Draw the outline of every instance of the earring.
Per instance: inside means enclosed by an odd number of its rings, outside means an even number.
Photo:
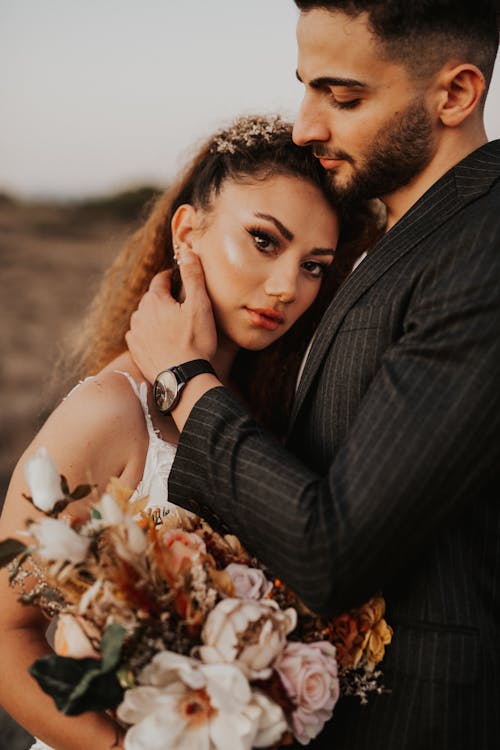
[[[178,265],[179,259],[179,252],[178,254],[179,249],[179,245],[176,243],[174,243],[173,246],[173,256],[174,264]]]

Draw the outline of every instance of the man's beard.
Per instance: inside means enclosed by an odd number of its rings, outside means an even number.
[[[387,195],[408,184],[431,161],[433,150],[433,129],[431,120],[421,98],[412,102],[397,120],[379,131],[366,155],[362,166],[356,170],[356,162],[349,154],[338,154],[352,165],[353,170],[351,180],[344,184],[338,184],[334,170],[330,176],[331,186],[338,201],[342,203],[359,201]],[[323,155],[319,146],[315,151],[316,155]]]

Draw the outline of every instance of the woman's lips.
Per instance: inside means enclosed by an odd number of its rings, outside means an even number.
[[[257,326],[267,330],[274,331],[285,322],[284,317],[276,311],[270,308],[266,309],[258,308],[253,309],[249,308],[246,308],[252,323]]]

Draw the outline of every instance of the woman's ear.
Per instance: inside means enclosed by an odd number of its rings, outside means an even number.
[[[193,244],[194,237],[199,223],[198,214],[197,210],[191,204],[183,204],[176,209],[171,221],[171,227],[173,244],[195,251]]]
[[[485,88],[485,78],[477,66],[467,63],[444,68],[440,74],[441,97],[439,112],[439,117],[444,126],[455,127],[460,125],[474,113],[479,111]]]

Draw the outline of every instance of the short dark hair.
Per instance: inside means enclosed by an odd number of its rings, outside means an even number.
[[[322,9],[334,12],[341,12],[353,18],[367,12],[370,28],[380,42],[385,55],[388,59],[406,62],[409,70],[414,74],[430,74],[440,68],[448,59],[455,57],[474,64],[482,71],[488,88],[492,75],[499,42],[498,23],[499,12],[493,0],[333,0],[329,1],[305,0],[294,0],[297,7],[304,12],[314,9]]]

